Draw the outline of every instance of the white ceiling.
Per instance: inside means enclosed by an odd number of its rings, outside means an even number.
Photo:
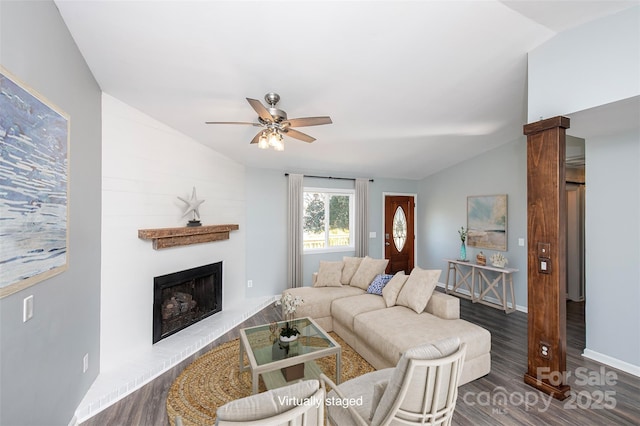
[[[520,137],[526,120],[526,53],[566,29],[637,4],[638,0],[614,1],[257,1],[85,1],[55,0],[61,14],[102,90],[190,137],[247,166],[319,174],[419,179]],[[279,106],[292,118],[329,114],[335,124],[298,129],[318,139],[312,144],[286,138],[285,152],[259,150],[249,143],[259,129],[250,126],[206,125],[204,121],[256,121],[256,114],[244,98],[262,99],[270,90],[281,94]]]

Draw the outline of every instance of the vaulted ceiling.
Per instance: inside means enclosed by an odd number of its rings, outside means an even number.
[[[186,135],[247,166],[310,173],[348,173],[352,176],[376,176],[419,179],[520,137],[527,118],[527,53],[562,31],[634,5],[636,1],[282,1],[88,1],[55,0],[61,14],[102,90]],[[259,129],[250,126],[206,125],[204,121],[256,121],[256,114],[244,98],[260,99],[271,90],[281,95],[279,106],[291,117],[331,115],[334,124],[299,129],[318,139],[310,144],[285,137],[285,151],[260,150],[249,143]]]

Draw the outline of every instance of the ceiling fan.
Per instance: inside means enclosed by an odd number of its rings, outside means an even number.
[[[250,105],[258,113],[258,122],[221,122],[209,121],[205,124],[232,124],[249,125],[264,128],[252,139],[251,144],[258,144],[259,148],[266,149],[271,147],[279,151],[284,150],[283,135],[306,142],[311,143],[317,139],[292,128],[329,124],[332,123],[331,117],[327,116],[296,118],[288,119],[286,112],[275,107],[281,97],[276,93],[271,92],[266,94],[264,98],[269,107],[265,107],[261,102],[255,99],[246,98]]]

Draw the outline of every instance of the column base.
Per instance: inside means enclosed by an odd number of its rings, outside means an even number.
[[[566,385],[554,386],[526,373],[524,376],[524,382],[529,385],[545,393],[550,395],[554,398],[560,400],[564,400],[569,396],[570,386]]]

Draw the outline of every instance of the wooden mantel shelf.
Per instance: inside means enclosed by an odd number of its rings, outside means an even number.
[[[218,225],[191,227],[168,228],[152,229],[144,229],[138,230],[138,237],[141,239],[149,239],[153,240],[153,248],[157,250],[164,248],[196,244],[229,239],[229,231],[240,229],[238,224],[226,224],[224,225]]]

